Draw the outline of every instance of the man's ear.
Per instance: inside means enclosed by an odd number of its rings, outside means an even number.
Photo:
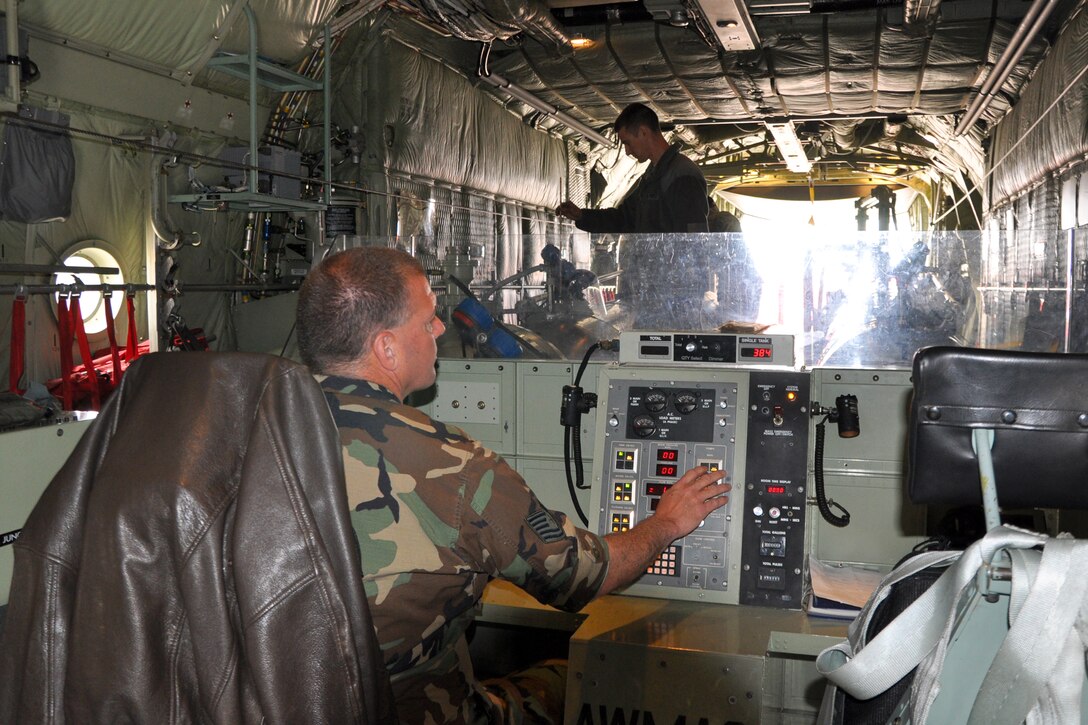
[[[398,351],[395,334],[387,330],[376,335],[373,339],[371,347],[372,356],[378,365],[384,369],[390,371],[396,370],[398,366]]]

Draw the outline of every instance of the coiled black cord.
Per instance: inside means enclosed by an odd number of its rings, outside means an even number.
[[[571,499],[577,513],[583,524],[588,526],[589,522],[578,501],[577,490],[590,488],[584,482],[584,469],[582,457],[580,426],[569,426],[564,433],[564,458],[566,478]],[[577,372],[574,382],[574,387],[579,390],[582,377],[590,359],[594,352],[602,346],[600,342],[595,342],[586,351]],[[572,456],[574,460],[575,472],[573,478],[570,467]]]
[[[827,499],[824,486],[823,455],[825,436],[825,425],[829,416],[825,416],[816,426],[815,436],[814,463],[814,476],[816,499],[818,508],[825,521],[834,526],[842,528],[847,526],[850,522],[850,514],[844,507],[832,500]],[[831,510],[834,506],[842,515],[838,515]]]

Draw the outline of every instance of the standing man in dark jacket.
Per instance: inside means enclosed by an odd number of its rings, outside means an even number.
[[[699,167],[680,153],[678,144],[671,146],[662,134],[657,116],[651,109],[639,102],[626,107],[616,119],[614,127],[626,153],[640,162],[650,161],[649,167],[618,207],[598,210],[582,209],[569,200],[560,204],[556,210],[558,215],[572,219],[580,230],[595,233],[669,233],[708,232],[707,217],[709,210],[706,193],[707,183]]]
[[[649,167],[616,208],[583,209],[567,199],[558,206],[555,213],[573,220],[579,229],[593,233],[630,233],[638,236],[622,239],[618,251],[618,298],[631,312],[635,329],[664,329],[693,330],[705,328],[707,321],[703,312],[704,296],[711,286],[706,239],[688,238],[681,245],[661,234],[698,234],[708,232],[708,202],[706,181],[698,165],[680,153],[680,145],[670,145],[662,135],[657,115],[644,104],[636,103],[626,107],[616,119],[614,127],[626,152],[640,162],[650,161]]]

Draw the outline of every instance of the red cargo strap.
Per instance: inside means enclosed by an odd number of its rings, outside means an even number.
[[[126,362],[130,365],[139,357],[138,339],[135,316],[134,300],[135,296],[135,289],[129,288],[126,293],[126,309],[128,320],[126,355]]]
[[[108,287],[102,291],[107,325],[107,333],[110,346],[110,351],[112,360],[111,381],[113,388],[119,383],[123,370],[122,372],[119,350],[117,342],[111,301],[112,297],[112,292]]]
[[[65,410],[73,410],[74,400],[73,401],[72,374],[73,363],[72,356],[72,333],[70,325],[70,316],[65,295],[58,295],[57,304],[58,333],[59,337],[58,347],[60,356],[62,400]]]
[[[16,294],[12,310],[12,320],[9,373],[9,390],[20,395],[25,391],[18,386],[24,371],[25,353],[25,314],[26,294]]]
[[[84,368],[90,379],[89,389],[91,396],[91,410],[99,410],[101,406],[101,394],[98,378],[86,333],[79,303],[79,294],[72,295],[70,310],[71,322],[74,329]]]

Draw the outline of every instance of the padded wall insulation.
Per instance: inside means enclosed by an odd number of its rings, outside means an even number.
[[[238,11],[243,0],[113,0],[106,2],[74,2],[70,0],[34,0],[19,4],[20,25],[47,29],[50,33],[75,40],[77,45],[95,46],[172,71],[200,70],[197,65],[211,46],[228,52],[241,53],[248,49],[248,25],[244,13]],[[257,18],[260,54],[266,58],[293,66],[307,52],[307,47],[340,4],[340,0],[247,0]],[[224,39],[221,46],[216,37]]]
[[[1046,176],[1083,157],[1088,150],[1088,73],[1082,73],[1088,66],[1088,14],[1081,7],[1023,92],[1019,101],[994,129],[991,150],[992,177],[991,206],[997,206],[1040,181]]]
[[[369,56],[355,60],[380,70],[382,78],[371,77],[366,89],[357,81],[340,83],[335,111],[351,117],[334,119],[344,126],[356,125],[363,129],[367,162],[386,172],[429,179],[530,204],[552,208],[562,200],[566,170],[566,149],[563,140],[529,127],[463,76],[386,36],[373,46]],[[350,71],[342,76],[347,79],[359,78]]]

